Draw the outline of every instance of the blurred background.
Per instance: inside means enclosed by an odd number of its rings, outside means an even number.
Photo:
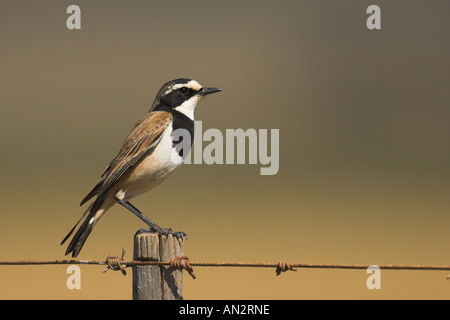
[[[177,77],[190,77],[207,86],[219,86],[225,91],[200,101],[195,118],[203,121],[203,129],[280,129],[280,169],[275,176],[259,176],[260,165],[184,165],[165,184],[135,200],[134,204],[159,225],[188,233],[184,252],[193,261],[225,261],[364,264],[450,264],[449,249],[450,74],[448,25],[449,1],[218,1],[22,1],[0,1],[0,125],[1,173],[0,260],[48,260],[68,258],[59,243],[85,210],[77,205],[96,182],[103,169],[116,154],[133,124],[148,111],[161,84]],[[321,270],[305,269],[276,276],[273,269],[223,268],[196,268],[197,280],[184,276],[185,299],[450,299],[450,282],[446,271],[381,271],[381,290],[367,290],[365,270]],[[125,278],[120,272],[103,274],[103,266],[81,266],[81,290],[67,290],[67,268],[63,266],[0,267],[0,299],[131,299],[131,269]],[[101,260],[110,254],[120,255],[123,246],[127,251],[126,259],[132,259],[133,234],[144,224],[123,208],[115,205],[97,225],[78,258]],[[67,7],[73,3],[81,7],[81,30],[66,29]],[[381,6],[381,30],[368,30],[366,8],[373,3]]]

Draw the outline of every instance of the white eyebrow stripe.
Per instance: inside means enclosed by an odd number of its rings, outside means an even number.
[[[197,81],[193,80],[192,80],[185,84],[177,84],[169,88],[164,94],[165,95],[171,92],[181,88],[183,87],[187,87],[192,89],[196,91],[198,91],[202,89],[202,87]]]

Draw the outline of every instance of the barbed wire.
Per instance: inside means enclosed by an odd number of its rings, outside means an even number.
[[[0,265],[54,265],[106,265],[110,269],[123,271],[123,267],[144,266],[170,266],[174,268],[179,268],[187,270],[191,276],[196,279],[192,272],[192,267],[238,267],[261,268],[276,268],[277,275],[288,270],[295,271],[299,268],[326,269],[367,269],[375,266],[382,270],[407,270],[450,271],[450,265],[381,265],[359,264],[324,264],[302,263],[276,262],[278,263],[252,262],[190,262],[186,256],[174,258],[169,261],[125,261],[115,256],[109,255],[106,260],[34,260],[0,261]]]
[[[38,261],[30,260],[21,260],[17,261],[0,261],[0,265],[72,265],[106,265],[108,264],[106,260],[42,260]],[[205,267],[239,267],[272,268],[277,267],[279,263],[247,262],[190,262],[190,266]],[[323,264],[301,263],[291,263],[290,266],[294,268],[309,268],[332,269],[366,269],[374,265],[366,264]],[[381,269],[396,270],[421,270],[450,271],[450,265],[375,265]],[[127,267],[138,266],[169,266],[171,261],[120,261],[120,264]]]

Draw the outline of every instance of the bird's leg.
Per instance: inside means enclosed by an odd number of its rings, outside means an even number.
[[[164,235],[168,235],[170,234],[178,238],[188,237],[187,236],[184,232],[174,232],[169,228],[166,229],[162,228],[157,225],[142,213],[135,207],[129,202],[127,201],[122,200],[116,197],[116,201],[120,204],[126,208],[138,217],[143,221],[149,226],[151,231],[154,231],[160,234]]]

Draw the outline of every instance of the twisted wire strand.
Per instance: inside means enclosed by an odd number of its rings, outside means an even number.
[[[107,260],[42,260],[38,261],[32,260],[20,260],[18,261],[0,261],[0,265],[68,265],[72,264],[85,265],[108,265]],[[277,268],[280,263],[247,262],[190,262],[190,267],[239,267],[272,268]],[[301,263],[290,263],[290,268],[306,268],[329,269],[366,269],[373,265],[365,264],[323,264]],[[450,265],[375,265],[381,269],[390,270],[421,270],[450,271]],[[127,267],[151,265],[160,266],[170,266],[170,261],[120,261],[120,264]]]

